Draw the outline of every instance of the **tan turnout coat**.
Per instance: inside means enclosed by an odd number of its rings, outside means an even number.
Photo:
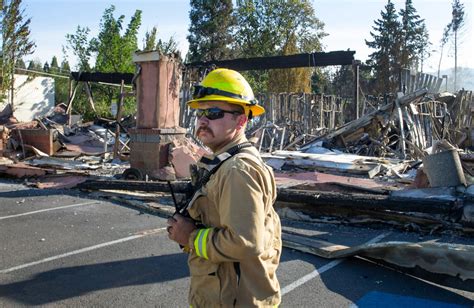
[[[191,277],[189,300],[192,307],[230,307],[234,306],[247,307],[271,307],[279,304],[281,299],[279,283],[276,276],[276,272],[282,249],[280,220],[272,205],[277,197],[273,172],[261,159],[257,149],[249,147],[225,161],[216,173],[212,175],[208,183],[195,195],[188,210],[192,218],[202,223],[204,227],[194,231],[190,236],[189,245],[191,251],[188,260]],[[222,153],[235,145],[248,141],[244,136],[238,136],[215,155]],[[238,278],[236,266],[240,271],[240,281]]]

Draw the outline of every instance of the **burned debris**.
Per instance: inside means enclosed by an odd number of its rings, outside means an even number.
[[[474,156],[470,151],[473,145],[471,116],[474,103],[472,92],[462,90],[457,93],[439,93],[440,81],[434,77],[405,74],[403,90],[393,96],[366,99],[355,106],[350,100],[328,95],[305,93],[262,93],[257,96],[267,111],[265,115],[251,122],[248,128],[248,138],[260,151],[265,161],[274,169],[278,188],[276,207],[283,219],[312,222],[397,228],[425,234],[450,233],[471,237],[474,232]],[[94,191],[98,195],[169,215],[173,208],[169,193],[171,186],[179,201],[187,196],[189,188],[190,168],[208,150],[192,137],[194,116],[183,107],[197,72],[191,66],[183,67],[177,58],[154,51],[134,54],[134,61],[139,69],[136,74],[72,73],[69,104],[60,104],[28,121],[20,122],[5,118],[0,126],[0,175],[27,178],[27,182],[40,188],[71,187]],[[385,243],[355,247],[338,246],[333,243],[323,243],[309,237],[284,232],[285,246],[331,258],[359,255],[382,260],[402,267],[408,265],[404,256],[413,253],[422,255],[434,251],[438,257],[452,263],[452,258],[446,254],[446,246],[429,243]],[[85,83],[91,109],[95,109],[90,82],[103,82],[121,86],[115,118],[84,122],[82,116],[74,113],[74,98],[79,83]],[[457,249],[462,262],[454,267],[435,266],[418,260],[415,264],[429,271],[473,279],[472,245],[458,245]],[[134,117],[123,117],[122,106],[124,97],[136,97],[138,111]],[[234,62],[228,64],[245,66],[252,62]]]

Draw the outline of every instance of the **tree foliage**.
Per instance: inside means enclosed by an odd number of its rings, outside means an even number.
[[[412,0],[406,0],[403,8],[397,14],[393,1],[389,0],[385,6],[385,10],[381,12],[381,18],[374,21],[373,31],[370,32],[372,39],[371,41],[366,40],[366,45],[370,48],[376,50],[369,57],[368,64],[374,68],[374,76],[375,91],[378,94],[393,93],[397,91],[399,79],[398,75],[402,68],[416,70],[423,69],[423,60],[430,56],[430,48],[429,34],[426,27],[425,21],[418,14],[413,4]]]
[[[82,27],[78,25],[75,34],[66,34],[66,39],[67,45],[64,47],[65,51],[67,50],[71,51],[76,56],[77,64],[77,69],[80,71],[90,71],[91,69],[89,62],[92,54],[92,49],[91,45],[92,41],[89,38],[90,29],[87,27]]]
[[[21,58],[17,60],[15,67],[21,69],[26,69],[26,65],[24,61],[23,62],[23,58],[22,60]]]
[[[58,63],[57,57],[55,56],[53,56],[51,60],[50,69],[51,72],[54,73],[58,73],[60,70]]]
[[[311,69],[307,68],[291,68],[287,69],[274,69],[269,71],[268,90],[270,92],[278,93],[285,92],[304,92],[309,93],[311,90]],[[283,55],[289,55],[299,53],[296,44],[296,36],[294,35],[287,43],[283,48]]]
[[[322,47],[321,42],[322,38],[327,35],[324,31],[324,25],[316,16],[311,1],[303,0],[282,1],[262,0],[237,0],[235,14],[238,26],[236,29],[234,49],[237,57],[250,57],[284,55],[321,51]],[[258,91],[269,90],[281,90],[281,87],[275,88],[278,83],[278,79],[280,75],[282,84],[286,84],[285,91],[292,92],[301,90],[303,85],[310,85],[311,70],[307,69],[292,69],[284,74],[280,74],[283,70],[272,72],[254,72],[247,74],[253,87]],[[303,76],[304,80],[290,84],[289,80],[298,80]]]
[[[191,8],[190,15],[191,24],[189,28],[189,34],[187,37],[189,44],[189,51],[187,57],[188,62],[203,61],[221,60],[229,58],[231,52],[230,48],[233,38],[231,34],[235,23],[235,18],[232,13],[233,11],[233,5],[231,0],[190,0]]]
[[[125,16],[122,15],[117,18],[114,17],[115,6],[113,5],[106,9],[102,17],[100,25],[100,31],[97,38],[94,38],[91,42],[91,51],[97,53],[95,68],[96,71],[105,72],[134,72],[135,66],[132,60],[132,53],[138,49],[137,37],[138,31],[141,24],[141,10],[136,10],[123,34],[122,33]]]
[[[100,21],[100,28],[97,37],[89,38],[90,28],[78,26],[75,34],[66,34],[67,45],[64,50],[70,50],[77,57],[78,67],[80,71],[93,71],[113,73],[115,72],[122,73],[132,73],[136,70],[133,62],[132,55],[138,48],[138,41],[137,37],[138,31],[141,25],[141,10],[136,10],[134,14],[130,19],[129,23],[125,26],[125,16],[114,17],[115,7],[112,5],[105,10]],[[110,116],[110,105],[113,100],[117,100],[119,93],[119,88],[102,85],[92,84],[92,91],[96,109],[99,116]],[[80,85],[74,104],[76,111],[82,114],[87,118],[92,118],[98,115],[90,109],[84,85]],[[124,113],[127,114],[134,112],[136,107],[132,98],[126,98],[124,105]],[[70,70],[68,61],[64,60],[61,65],[60,69],[61,73],[68,73]],[[95,56],[95,65],[91,67],[90,61]]]
[[[252,57],[259,56],[263,56],[282,55],[284,47],[288,45],[291,40],[296,36],[296,50],[299,52],[313,52],[322,50],[321,39],[328,34],[323,31],[324,25],[316,16],[311,1],[303,0],[295,0],[283,2],[268,0],[237,0],[236,11],[236,18],[239,25],[235,34],[236,50],[240,56]]]
[[[1,60],[1,78],[0,97],[4,96],[9,89],[11,92],[11,109],[14,110],[13,99],[13,93],[15,65],[19,59],[26,55],[32,54],[35,48],[35,44],[30,37],[30,28],[31,18],[24,18],[24,9],[21,8],[21,0],[3,0],[0,5],[1,9],[0,18],[1,16],[1,31],[2,41],[0,54],[2,55]]]
[[[63,59],[62,63],[61,61],[60,72],[64,74],[69,74],[71,70],[70,67],[69,62],[65,59]]]
[[[422,55],[422,51],[426,50],[426,46],[429,42],[429,36],[428,36],[424,20],[418,15],[416,10],[413,5],[412,0],[406,0],[404,9],[401,9],[399,14],[402,20],[401,25],[401,57],[400,62],[401,66],[405,68],[416,69]]]
[[[156,50],[163,54],[179,54],[178,44],[174,37],[170,37],[168,41],[165,41],[161,39],[157,39],[157,28],[153,27],[151,31],[147,31],[145,34],[143,49],[143,51],[149,51]]]
[[[366,41],[366,45],[370,48],[375,49],[373,53],[369,55],[369,64],[376,68],[375,73],[375,83],[376,91],[380,93],[389,93],[394,92],[397,87],[397,81],[394,77],[400,68],[401,31],[402,26],[397,17],[398,17],[393,3],[389,0],[384,9],[386,10],[381,12],[381,19],[378,19],[374,22],[373,31],[369,32],[372,37],[372,41]]]

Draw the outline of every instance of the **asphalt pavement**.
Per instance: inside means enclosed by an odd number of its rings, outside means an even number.
[[[1,179],[0,187],[0,307],[36,306],[57,307],[188,307],[187,298],[189,278],[185,254],[165,235],[166,219],[117,202],[94,198],[89,194],[73,190],[40,190],[27,187],[19,183]],[[353,258],[330,260],[284,248],[278,274],[283,296],[281,307],[406,307],[410,305],[418,307],[474,307],[473,281],[451,283],[456,279],[447,277],[432,279],[380,265],[357,257]],[[366,242],[389,234],[398,238],[419,236],[415,234],[399,234],[389,230],[377,229],[373,230],[343,226],[288,223],[285,228],[304,228],[311,233],[318,233],[330,241],[339,240],[346,243]]]

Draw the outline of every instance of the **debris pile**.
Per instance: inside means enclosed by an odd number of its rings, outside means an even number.
[[[326,96],[286,94],[268,96],[267,116],[249,123],[248,137],[261,152],[263,159],[275,170],[278,192],[276,207],[282,218],[306,222],[389,227],[426,234],[449,233],[472,236],[474,232],[474,156],[470,151],[473,147],[472,110],[474,99],[471,92],[431,94],[425,88],[405,94],[399,93],[396,98],[379,105],[364,106],[365,114],[351,122],[346,118],[347,102]],[[98,196],[117,199],[128,204],[169,214],[175,212],[169,194],[171,189],[182,199],[189,195],[189,167],[207,151],[192,138],[192,129],[180,128],[180,123],[193,123],[193,113],[180,111],[178,62],[171,58],[152,52],[134,55],[139,69],[135,77],[138,111],[136,117],[121,118],[119,101],[117,118],[113,120],[99,119],[84,124],[81,116],[71,114],[71,105],[58,104],[49,112],[26,122],[5,119],[0,126],[0,174],[23,178],[39,188],[76,187],[97,192]],[[427,251],[442,251],[438,254],[450,262],[445,246],[429,244],[419,246],[403,243],[386,243],[349,249],[340,247],[330,253],[328,257],[342,257],[355,254],[392,261],[404,267],[404,258],[392,256],[401,252],[423,254]],[[284,238],[287,247],[315,251],[320,243],[287,234]],[[417,265],[434,272],[445,273],[446,268],[434,267],[421,261]],[[472,247],[460,246],[463,250],[463,261],[472,257]],[[455,273],[472,280],[473,274],[463,268]],[[149,84],[158,85],[167,95],[148,89]],[[122,88],[121,99],[126,95]]]

